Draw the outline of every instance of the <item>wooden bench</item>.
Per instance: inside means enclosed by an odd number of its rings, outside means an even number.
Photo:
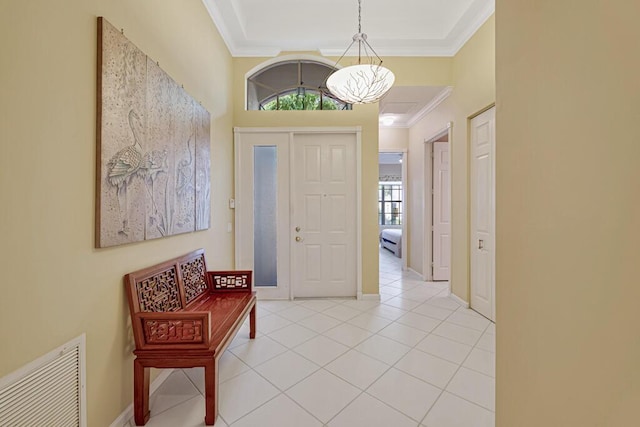
[[[124,279],[130,310],[135,343],[134,378],[134,418],[137,425],[143,425],[149,420],[149,368],[177,368],[204,367],[205,377],[206,425],[213,425],[217,417],[218,373],[218,363],[219,359],[242,325],[248,315],[250,316],[250,338],[255,338],[256,322],[256,296],[252,289],[252,271],[232,271],[210,272],[206,270],[204,250],[200,249],[185,255],[126,275]]]

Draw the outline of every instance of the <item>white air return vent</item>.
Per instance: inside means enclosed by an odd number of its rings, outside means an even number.
[[[85,334],[78,337],[0,380],[0,426],[21,427],[47,426],[64,427],[73,426],[86,427],[85,352]]]

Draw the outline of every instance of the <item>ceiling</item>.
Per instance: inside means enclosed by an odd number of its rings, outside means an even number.
[[[358,18],[358,1],[353,0],[202,0],[233,57],[254,56],[276,56],[283,52],[317,52],[325,56],[341,56],[350,43],[353,35],[357,32]],[[391,56],[453,56],[495,10],[495,0],[401,0],[394,2],[387,0],[362,0],[362,29],[368,36],[368,40],[380,57]],[[451,91],[451,87],[402,87],[394,86],[380,102],[380,126],[410,127],[448,96]]]
[[[421,86],[417,87],[403,86],[393,86],[379,102],[379,121],[381,126],[390,127],[410,127],[433,109],[451,93],[452,87],[434,86]]]
[[[383,152],[379,153],[379,164],[401,164],[402,162],[403,153],[401,152],[397,152],[393,153],[389,152]]]
[[[326,56],[341,56],[357,31],[358,17],[358,4],[356,0],[203,0],[214,22],[233,56],[276,56],[284,51],[317,51]],[[495,0],[401,0],[394,2],[387,0],[362,0],[362,31],[368,35],[368,40],[380,56],[453,56],[495,10]]]

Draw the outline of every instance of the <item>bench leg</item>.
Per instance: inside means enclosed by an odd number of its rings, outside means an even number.
[[[218,361],[212,358],[211,362],[205,365],[205,425],[214,425],[218,412],[218,395],[217,391],[218,385]]]
[[[255,338],[256,330],[256,305],[255,303],[250,312],[250,339],[254,339]]]
[[[141,426],[145,425],[150,416],[149,407],[149,368],[144,366],[137,358],[134,361],[134,418],[136,425]]]

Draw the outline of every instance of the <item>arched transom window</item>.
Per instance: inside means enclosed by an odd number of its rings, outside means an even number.
[[[346,104],[333,96],[326,88],[326,79],[335,68],[319,61],[297,59],[299,60],[286,60],[269,65],[259,70],[247,78],[247,110],[346,110],[351,109],[351,104]]]

